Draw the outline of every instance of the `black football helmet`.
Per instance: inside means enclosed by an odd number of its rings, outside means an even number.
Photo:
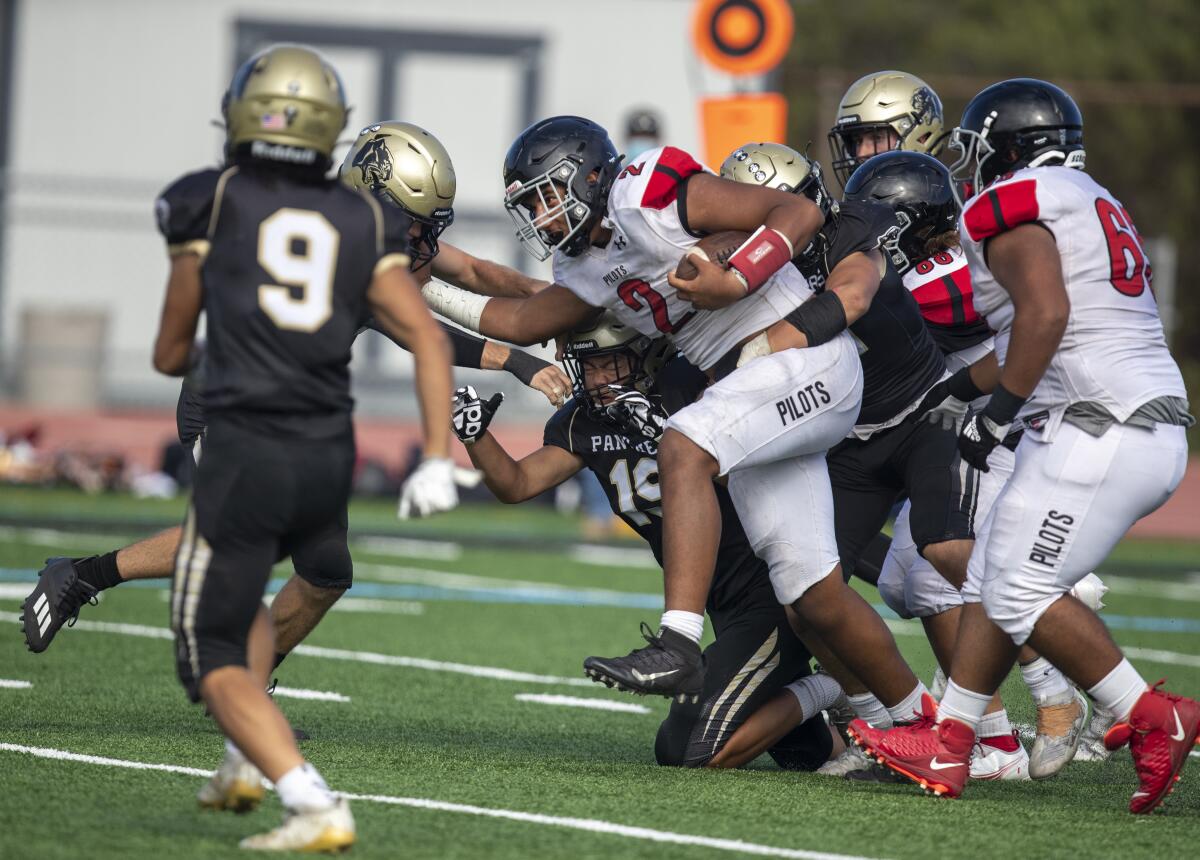
[[[961,122],[952,132],[949,147],[960,154],[950,169],[962,201],[975,195],[998,177],[1022,168],[1055,165],[1082,169],[1085,165],[1082,116],[1076,104],[1065,91],[1048,82],[1029,78],[1016,78],[991,85],[975,96],[965,108]]]
[[[507,153],[504,161],[505,205],[516,225],[518,237],[526,249],[539,261],[545,261],[556,248],[568,256],[576,256],[588,246],[590,229],[604,215],[611,186],[620,169],[621,158],[607,131],[594,122],[575,116],[558,116],[536,122],[520,134]],[[565,233],[554,235],[544,226],[564,216],[568,227]],[[534,204],[540,200],[543,211],[534,219]]]
[[[846,183],[844,199],[882,203],[893,209],[902,227],[899,235],[883,247],[900,273],[930,256],[926,249],[929,239],[956,229],[960,210],[948,168],[935,158],[920,152],[893,151],[872,157],[857,168]]]

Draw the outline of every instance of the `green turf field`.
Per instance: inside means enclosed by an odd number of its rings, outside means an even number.
[[[961,801],[933,800],[910,786],[857,783],[778,771],[766,757],[742,772],[680,771],[656,767],[651,743],[667,702],[623,696],[586,682],[579,667],[587,653],[618,653],[635,644],[638,621],[657,619],[659,576],[631,544],[581,551],[575,521],[547,512],[491,507],[464,510],[403,531],[392,519],[390,503],[356,505],[350,523],[373,536],[354,542],[357,586],[309,639],[310,652],[291,656],[278,672],[280,686],[338,695],[327,700],[279,698],[288,717],[313,735],[301,747],[337,790],[373,797],[352,803],[360,831],[357,857],[718,857],[741,856],[812,857],[814,852],[872,858],[1099,856],[1194,856],[1200,835],[1200,760],[1161,812],[1141,821],[1124,812],[1135,781],[1127,751],[1105,764],[1075,764],[1056,780],[1035,784],[976,784]],[[0,502],[0,858],[234,857],[236,839],[276,824],[280,807],[274,797],[250,817],[199,813],[193,801],[201,776],[112,765],[131,762],[210,770],[221,757],[221,737],[175,682],[164,588],[124,586],[109,592],[42,656],[26,653],[16,622],[21,598],[45,555],[98,552],[177,518],[181,504],[4,489]],[[1125,543],[1104,571],[1112,589],[1105,613],[1118,640],[1150,679],[1168,675],[1177,691],[1200,694],[1200,546]],[[897,638],[915,668],[928,680],[934,665],[916,625],[897,622]],[[644,706],[641,712],[598,710],[526,700],[525,695],[577,697],[596,702]],[[1017,678],[1005,687],[1014,720],[1031,722],[1033,709]]]

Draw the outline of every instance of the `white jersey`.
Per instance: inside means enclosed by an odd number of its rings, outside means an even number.
[[[590,247],[573,258],[556,251],[553,260],[554,280],[590,304],[612,310],[620,320],[651,338],[667,334],[687,359],[704,371],[740,342],[775,323],[812,295],[812,290],[794,266],[785,266],[754,293],[716,311],[696,310],[667,283],[667,274],[673,271],[687,250],[700,241],[687,227],[684,178],[707,171],[688,154],[671,146],[648,150],[623,169],[611,187],[606,217],[613,234],[606,248]]]
[[[1162,395],[1187,398],[1180,372],[1168,350],[1151,285],[1151,268],[1131,218],[1118,201],[1086,173],[1072,168],[1050,166],[1024,169],[990,186],[964,207],[960,232],[972,275],[975,306],[996,333],[996,353],[1002,366],[1006,359],[1014,313],[1011,299],[989,270],[984,253],[985,240],[1023,223],[1039,222],[1053,233],[1060,253],[1065,286],[1070,302],[1069,318],[1059,348],[1020,416],[1029,419],[1030,429],[1045,432],[1047,440],[1055,432],[1066,408],[1075,402],[1097,403],[1122,423],[1140,406]]]

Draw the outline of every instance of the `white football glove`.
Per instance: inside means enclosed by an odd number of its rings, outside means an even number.
[[[635,389],[623,390],[618,386],[612,385],[609,390],[620,391],[613,402],[605,406],[605,412],[610,421],[630,433],[654,440],[658,440],[664,431],[666,424],[666,416],[660,408],[650,400],[646,394]]]
[[[469,487],[478,484],[481,475],[471,470],[458,468],[450,458],[429,458],[423,460],[402,485],[397,516],[401,519],[408,519],[413,512],[418,516],[428,516],[434,513],[452,510],[459,502],[457,486]]]
[[[485,432],[504,399],[503,391],[496,393],[487,401],[483,401],[472,386],[468,385],[459,388],[454,392],[452,403],[452,428],[456,436],[466,445],[474,444]]]

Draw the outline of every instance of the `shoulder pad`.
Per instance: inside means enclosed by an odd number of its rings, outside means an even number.
[[[993,185],[968,203],[962,215],[962,222],[968,237],[975,242],[980,242],[1009,230],[1021,224],[1039,221],[1041,212],[1038,197],[1038,180],[1033,178],[1022,178]]]

